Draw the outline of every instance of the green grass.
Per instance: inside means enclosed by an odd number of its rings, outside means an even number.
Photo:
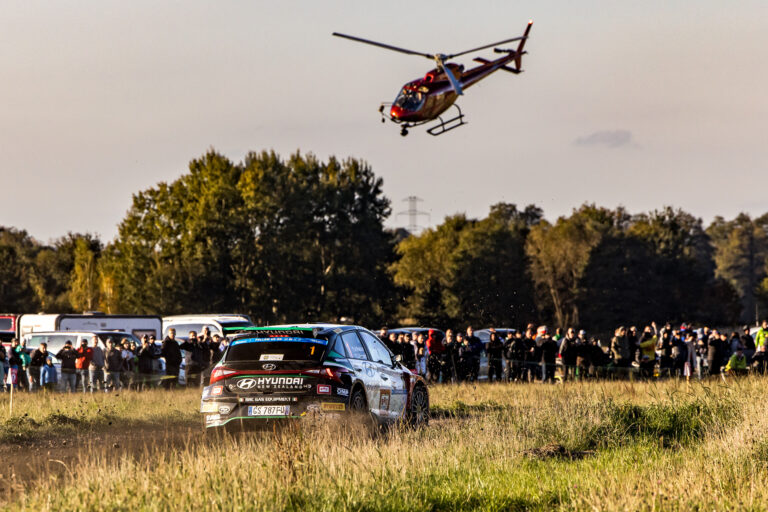
[[[768,506],[768,442],[764,441],[768,420],[763,395],[768,380],[756,378],[716,386],[676,383],[578,383],[559,386],[501,385],[434,387],[430,390],[434,416],[428,429],[396,430],[375,437],[354,425],[303,422],[300,429],[219,436],[190,435],[186,443],[175,447],[157,445],[138,452],[111,457],[108,450],[85,452],[67,472],[51,474],[12,501],[11,508],[42,510],[345,510],[379,511],[400,510],[722,510],[726,509],[765,510]],[[93,406],[117,423],[189,426],[196,423],[197,392],[186,391],[177,393],[129,394],[95,399],[68,397],[72,405],[84,405],[86,421],[96,421]],[[58,417],[66,403],[56,402],[57,411],[22,403],[33,397],[23,398],[20,407],[50,435],[51,423],[65,421]],[[531,457],[529,451],[551,444],[566,450],[592,450],[585,458]]]

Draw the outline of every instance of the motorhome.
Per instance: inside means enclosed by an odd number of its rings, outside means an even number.
[[[83,331],[120,331],[130,333],[139,338],[144,334],[153,335],[159,340],[162,332],[162,321],[159,316],[145,315],[108,315],[100,313],[87,313],[83,314],[24,314],[18,318],[17,335],[21,337],[34,332]]]

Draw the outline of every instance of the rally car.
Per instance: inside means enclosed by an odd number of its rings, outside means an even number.
[[[203,389],[200,411],[203,415],[205,428],[252,424],[299,418],[311,415],[365,414],[384,426],[401,421],[416,426],[429,423],[429,397],[426,382],[403,366],[374,334],[359,326],[324,324],[304,324],[243,328],[240,333],[230,336],[230,341],[219,363],[213,368],[208,386]]]

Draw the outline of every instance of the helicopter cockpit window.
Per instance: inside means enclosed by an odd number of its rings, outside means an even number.
[[[405,88],[404,87],[393,104],[405,110],[414,111],[419,109],[424,101],[424,95],[417,91]]]

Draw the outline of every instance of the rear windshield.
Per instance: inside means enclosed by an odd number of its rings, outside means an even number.
[[[319,339],[284,337],[280,338],[271,337],[267,338],[245,338],[236,340],[231,343],[225,357],[225,361],[321,361],[326,349],[327,340]]]

